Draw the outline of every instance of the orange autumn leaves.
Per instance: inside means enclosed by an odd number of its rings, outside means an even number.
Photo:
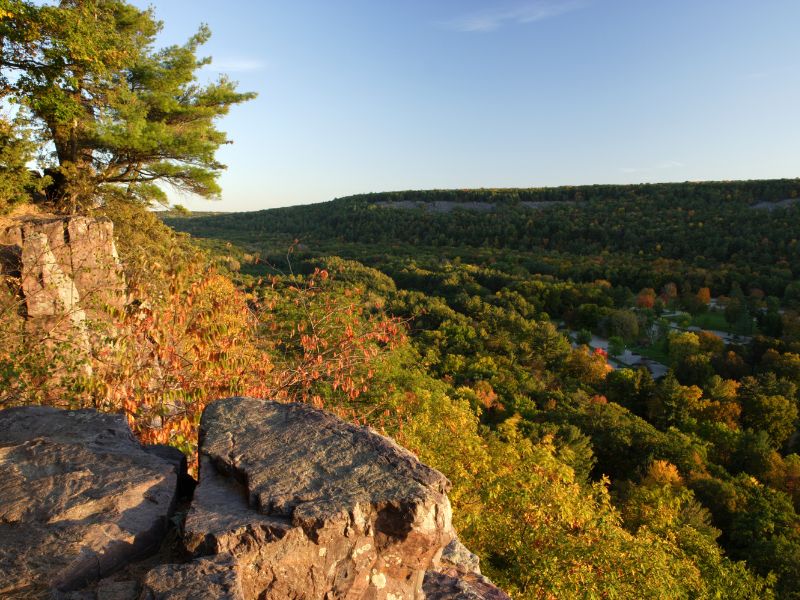
[[[126,415],[135,434],[145,443],[168,443],[190,453],[196,448],[199,420],[205,406],[215,399],[236,394],[290,401],[303,401],[322,406],[331,401],[352,402],[367,390],[373,375],[372,363],[384,349],[394,346],[405,338],[402,324],[377,310],[369,311],[362,304],[358,289],[338,285],[321,269],[305,277],[275,277],[270,283],[243,290],[215,270],[189,269],[170,274],[168,287],[158,296],[137,301],[118,325],[118,336],[109,338],[95,358],[93,378],[88,382],[83,404]],[[134,296],[148,297],[144,290],[131,290]]]
[[[388,318],[379,310],[368,310],[361,298],[362,291],[356,287],[332,286],[327,270],[315,269],[311,275],[297,281],[282,282],[274,277],[271,287],[260,290],[267,304],[266,322],[274,345],[275,355],[280,367],[276,369],[274,379],[274,395],[280,399],[297,399],[311,402],[320,407],[325,403],[325,397],[337,393],[354,402],[367,388],[374,374],[371,365],[381,349],[394,346],[404,339],[403,325],[396,319]]]
[[[242,392],[250,380],[262,380],[272,369],[267,356],[252,341],[255,320],[244,296],[229,279],[210,271],[198,274],[174,274],[164,297],[145,301],[126,315],[119,338],[112,341],[110,359],[98,366],[95,379],[105,393],[98,399],[104,410],[125,412],[135,433],[146,443],[169,443],[189,451],[196,441],[196,428],[204,406],[214,398]]]

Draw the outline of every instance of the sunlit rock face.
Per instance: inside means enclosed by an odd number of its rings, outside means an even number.
[[[368,428],[355,426],[311,406],[231,397],[211,404],[203,414],[200,435],[200,480],[192,496],[183,455],[169,447],[140,445],[132,436],[124,417],[89,410],[63,411],[46,407],[22,407],[0,411],[0,595],[4,598],[49,598],[61,600],[302,599],[414,600],[448,598],[500,600],[508,598],[480,574],[477,558],[459,543],[452,528],[447,479],[389,439]]]
[[[76,358],[87,355],[98,338],[115,335],[114,324],[126,302],[126,284],[114,241],[111,220],[78,216],[45,218],[41,217],[23,219],[0,228],[0,273],[3,277],[3,285],[16,296],[17,312],[24,321],[24,331],[34,344],[49,346],[60,344],[72,347]]]
[[[459,539],[453,539],[444,550],[439,563],[426,573],[423,588],[426,600],[510,600],[509,596],[492,584],[493,583],[481,574],[479,564],[479,558],[460,543]]]
[[[149,452],[134,439],[123,416],[98,413],[92,410],[64,411],[48,407],[18,407],[0,411],[0,574],[0,596],[4,598],[45,598],[54,593],[78,589],[143,556],[161,544],[176,498],[180,460],[170,460]]]
[[[64,311],[76,307],[83,311],[90,319],[106,319],[110,310],[123,308],[126,297],[125,281],[114,241],[113,223],[108,219],[79,216],[46,218],[29,218],[0,229],[0,244],[7,259],[3,261],[5,273],[14,272],[19,276],[24,295],[26,314],[32,318],[56,317]]]
[[[443,475],[417,461],[415,457],[389,439],[369,429],[350,425],[327,413],[302,404],[287,404],[235,397],[215,403],[206,410],[201,425],[201,469],[199,486],[185,525],[187,548],[198,554],[231,554],[242,566],[242,583],[247,597],[282,598],[293,597],[293,590],[303,590],[303,598],[345,597],[362,598],[423,598],[422,583],[426,572],[454,537],[447,491],[449,483]]]

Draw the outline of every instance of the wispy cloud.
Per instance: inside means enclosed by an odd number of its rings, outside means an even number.
[[[525,2],[513,4],[506,4],[492,8],[462,15],[446,22],[445,26],[456,31],[467,32],[484,32],[493,31],[510,24],[528,24],[554,17],[583,8],[588,4],[590,0],[529,0]]]
[[[212,63],[206,66],[205,69],[212,72],[223,73],[236,73],[256,71],[260,70],[266,67],[266,62],[257,59],[247,58],[224,58],[220,59],[214,58]]]
[[[678,161],[671,160],[667,160],[656,165],[655,168],[659,170],[668,169],[679,168],[684,166],[684,164]]]
[[[746,79],[755,80],[759,80],[781,76],[792,75],[795,68],[788,66],[773,66],[763,70],[746,73],[742,76]]]
[[[685,166],[684,164],[678,161],[671,160],[667,160],[651,166],[641,167],[622,167],[618,169],[622,173],[629,174],[644,173],[680,168]]]

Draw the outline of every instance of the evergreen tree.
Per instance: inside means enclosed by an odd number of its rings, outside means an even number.
[[[154,40],[161,27],[151,9],[141,10],[122,0],[61,0],[56,6],[25,0],[0,0],[0,87],[30,115],[44,149],[53,148],[40,165],[51,178],[46,197],[61,211],[72,212],[88,209],[105,196],[114,195],[147,202],[164,199],[164,191],[156,184],[165,183],[185,191],[212,198],[220,192],[215,180],[224,166],[214,158],[217,148],[228,141],[224,133],[215,128],[215,122],[234,105],[254,97],[254,93],[237,93],[235,84],[224,77],[208,85],[198,84],[196,71],[211,60],[197,57],[197,49],[209,39],[209,30],[204,26],[183,45],[154,50]]]
[[[27,162],[31,160],[34,145],[26,135],[24,130],[16,126],[14,122],[0,116],[0,214],[6,212],[14,205],[28,199],[30,192],[35,190],[43,183],[42,179],[37,180],[27,168]]]

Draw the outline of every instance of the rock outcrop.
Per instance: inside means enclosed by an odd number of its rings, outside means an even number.
[[[284,404],[236,397],[212,404],[204,413],[201,425],[201,478],[185,527],[188,549],[201,554],[230,553],[242,566],[243,584],[247,597],[277,599],[291,597],[294,589],[302,589],[307,598],[339,597],[370,598],[421,598],[424,573],[454,536],[447,492],[449,483],[443,475],[418,462],[414,456],[388,439],[369,430],[349,425],[329,414],[302,404]],[[238,495],[224,492],[238,488]]]
[[[124,417],[97,413],[91,410],[63,411],[47,407],[19,407],[0,411],[0,573],[0,598],[47,597],[51,593],[78,589],[140,557],[161,543],[176,497],[179,465],[146,451],[132,436]]]
[[[210,404],[201,419],[200,480],[190,504],[176,515],[170,535],[172,549],[136,562],[143,554],[157,550],[182,485],[187,490],[184,459],[169,448],[139,446],[121,417],[88,411],[62,411],[38,407],[16,408],[0,412],[0,551],[0,596],[12,598],[51,597],[65,600],[294,599],[420,600],[425,598],[500,599],[508,598],[480,574],[477,558],[459,543],[452,528],[447,479],[392,441],[367,428],[353,426],[311,406],[233,397]]]
[[[426,600],[510,600],[510,597],[484,577],[474,573],[465,573],[457,570],[429,571],[426,575],[424,585],[424,592]]]
[[[0,229],[0,249],[2,274],[19,279],[20,312],[26,320],[26,328],[32,334],[37,334],[48,340],[67,339],[88,345],[87,322],[109,322],[114,311],[122,309],[126,299],[126,287],[121,265],[118,258],[113,236],[113,225],[110,220],[78,216],[65,217],[29,217]]]
[[[478,557],[467,549],[458,539],[454,539],[446,547],[438,564],[426,573],[423,588],[426,600],[510,600],[507,594],[499,589],[489,580],[481,574]]]

